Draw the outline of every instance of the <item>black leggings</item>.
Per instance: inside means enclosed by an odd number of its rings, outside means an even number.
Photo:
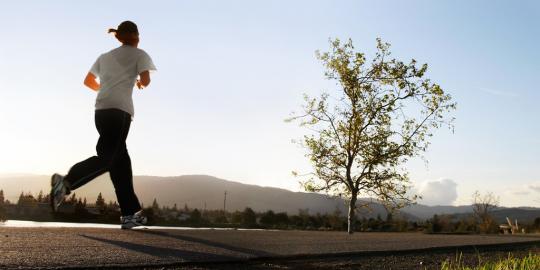
[[[108,171],[112,180],[119,205],[120,205],[122,216],[131,215],[140,210],[141,207],[133,187],[133,180],[131,162],[126,146],[126,142],[131,122],[131,116],[129,113],[116,109],[95,110],[95,124],[100,136],[96,147],[97,155],[87,159],[74,165],[65,177],[65,180],[69,190],[74,190],[84,185],[100,175]]]

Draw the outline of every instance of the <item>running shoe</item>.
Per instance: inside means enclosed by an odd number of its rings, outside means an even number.
[[[56,173],[52,175],[51,180],[51,182],[50,203],[53,211],[56,212],[58,211],[58,207],[62,204],[67,193],[67,189],[65,185],[64,184],[64,177]]]
[[[124,216],[120,216],[121,224],[121,229],[131,229],[138,226],[144,226],[147,222],[147,217],[143,216],[142,214],[142,210],[141,210],[132,215]]]

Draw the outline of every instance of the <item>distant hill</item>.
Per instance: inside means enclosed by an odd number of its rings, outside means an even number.
[[[311,213],[322,212],[332,212],[337,208],[343,210],[345,205],[341,200],[318,194],[298,192],[292,192],[288,190],[270,187],[264,187],[239,183],[202,175],[188,175],[190,176],[168,177],[138,176],[135,181],[137,191],[143,201],[149,201],[157,196],[159,202],[166,205],[177,203],[180,207],[186,203],[191,207],[204,208],[205,203],[208,209],[222,209],[224,201],[224,192],[227,191],[227,197],[226,206],[227,210],[243,210],[246,206],[258,211],[272,210],[279,212],[297,213],[299,209],[309,209]]]
[[[524,223],[528,224],[533,223],[536,218],[540,218],[540,209],[530,209],[530,207],[526,207],[529,209],[525,209],[521,208],[501,208],[494,210],[491,214],[497,223],[502,224],[506,224],[507,222],[506,217],[510,218],[513,224],[516,219],[517,219],[519,225]],[[461,219],[471,215],[471,213],[460,213],[453,216],[454,219]]]
[[[457,206],[430,206],[419,204],[406,207],[401,210],[424,220],[431,218],[436,214],[454,214],[471,213],[472,209],[471,205]]]
[[[278,188],[244,184],[237,182],[229,181],[206,175],[188,175],[174,177],[134,176],[135,189],[142,203],[149,206],[155,197],[160,205],[165,205],[182,207],[186,204],[191,208],[223,209],[224,192],[227,191],[226,207],[228,211],[241,210],[250,207],[256,211],[272,210],[276,212],[286,212],[290,214],[297,214],[300,209],[308,209],[310,214],[323,213],[331,213],[339,209],[344,216],[347,212],[347,205],[344,200],[316,193],[296,192]],[[4,190],[6,198],[15,202],[22,191],[37,194],[41,191],[48,192],[49,188],[49,176],[41,176],[30,175],[22,176],[0,177],[0,189]],[[107,174],[100,177],[74,192],[79,196],[86,197],[89,202],[94,202],[100,191],[106,200],[116,200],[113,188]],[[369,218],[381,217],[386,219],[387,211],[383,206],[375,202],[370,202],[371,209],[359,209],[359,216]],[[416,220],[416,216],[406,213],[401,214],[409,219]]]
[[[511,208],[502,208],[504,209],[495,210],[492,214],[496,221],[500,223],[506,223],[506,217],[509,217],[513,223],[516,218],[519,223],[533,223],[535,218],[540,218],[540,209],[536,208],[536,209]]]
[[[278,212],[285,211],[289,213],[297,213],[299,209],[309,209],[310,214],[332,212],[338,209],[345,212],[346,206],[342,200],[319,194],[299,192],[294,192],[283,189],[244,184],[204,175],[187,175],[175,177],[135,176],[134,181],[135,189],[142,203],[150,205],[155,197],[159,204],[172,206],[176,203],[180,208],[186,204],[192,208],[222,209],[224,201],[224,192],[227,191],[227,198],[226,207],[228,211],[243,210],[246,206],[258,211],[274,210]],[[36,194],[40,191],[49,192],[49,176],[42,176],[28,175],[26,176],[16,176],[0,177],[0,189],[4,190],[6,198],[15,202],[22,191]],[[114,190],[108,175],[104,175],[75,191],[78,196],[85,196],[90,203],[95,200],[100,191],[106,200],[115,200]]]
[[[320,194],[300,192],[294,192],[284,189],[251,185],[225,180],[210,176],[202,175],[187,175],[174,177],[134,176],[134,182],[136,191],[142,203],[149,206],[155,197],[160,205],[165,205],[183,207],[185,203],[191,208],[223,209],[224,192],[227,191],[226,207],[228,211],[242,210],[246,207],[250,207],[256,211],[272,210],[276,212],[287,212],[291,214],[297,214],[299,209],[309,209],[309,213],[330,213],[339,210],[345,215],[347,211],[347,205],[344,200]],[[0,189],[4,190],[6,198],[15,202],[22,191],[36,194],[41,190],[48,193],[49,187],[49,176],[29,175],[16,175],[12,176],[0,176]],[[464,215],[472,212],[471,206],[429,206],[417,204],[402,209],[399,214],[411,220],[425,220],[430,218],[435,214],[451,214]],[[100,191],[106,200],[115,200],[114,190],[108,175],[104,175],[85,186],[75,191],[78,196],[86,197],[90,203],[94,201]],[[497,212],[497,220],[504,220],[506,216],[526,222],[540,216],[540,208],[525,207],[523,208],[500,208]],[[372,210],[361,209],[358,216],[369,218],[379,216],[385,220],[387,214],[386,209],[376,201],[368,200]]]

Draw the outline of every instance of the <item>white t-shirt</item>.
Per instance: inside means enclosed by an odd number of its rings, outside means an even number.
[[[132,95],[136,80],[138,75],[145,71],[156,70],[152,60],[148,54],[144,51],[135,47],[126,45],[123,45],[119,47],[101,55],[98,58],[89,71],[98,78],[99,76],[100,84],[100,88],[96,99],[95,110],[104,109],[108,109],[112,108],[119,109],[128,113],[133,117],[134,115],[134,109]]]

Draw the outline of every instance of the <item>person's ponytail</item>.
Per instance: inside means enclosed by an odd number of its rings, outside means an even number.
[[[138,28],[136,24],[130,21],[123,21],[115,30],[114,28],[110,28],[108,29],[108,33],[114,33],[115,36],[121,43],[130,45],[137,44],[139,41],[139,35]]]

